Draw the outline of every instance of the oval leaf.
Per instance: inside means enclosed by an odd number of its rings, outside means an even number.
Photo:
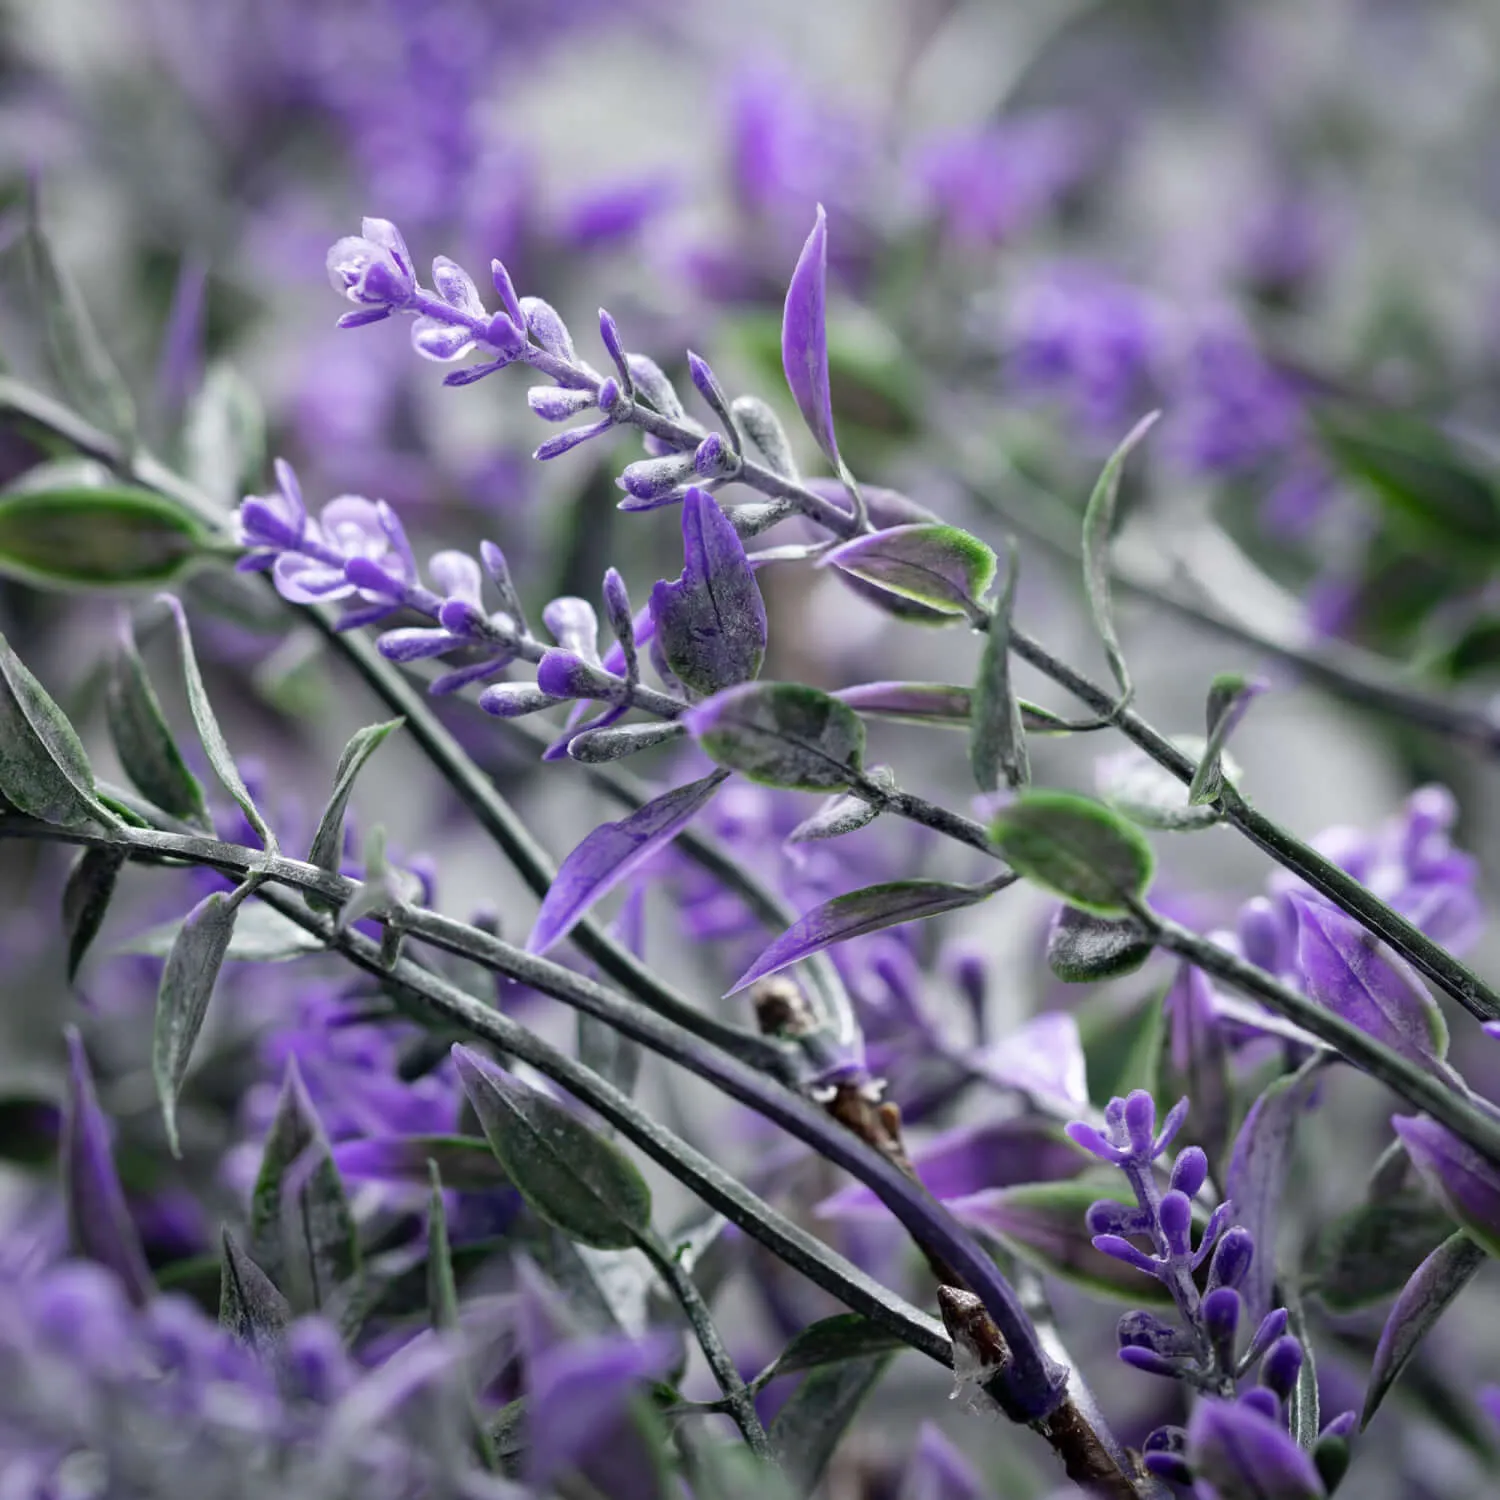
[[[1100,916],[1128,916],[1130,902],[1142,899],[1150,882],[1154,863],[1149,845],[1134,826],[1099,803],[1068,793],[1030,790],[999,812],[991,826],[991,836],[1016,872],[1063,897],[1068,902]]]
[[[176,1119],[176,1104],[196,1039],[201,1029],[218,975],[228,950],[241,903],[249,889],[243,885],[230,895],[217,891],[204,898],[182,921],[166,960],[156,1002],[152,1059],[153,1075],[172,1154],[181,1156]]]
[[[348,741],[337,764],[333,789],[321,816],[310,847],[308,862],[334,874],[340,873],[343,851],[345,814],[354,783],[364,765],[390,734],[403,725],[405,719],[396,719],[360,729]],[[308,904],[316,909],[327,904],[308,892]]]
[[[201,785],[188,768],[174,740],[135,643],[133,632],[125,621],[112,659],[106,691],[106,710],[111,737],[125,773],[133,785],[159,809],[211,833],[212,823]]]
[[[1049,932],[1047,948],[1047,962],[1056,976],[1068,983],[1093,982],[1135,972],[1152,953],[1152,943],[1133,918],[1117,919],[1102,918],[1068,904],[1059,909]]]
[[[859,717],[841,701],[812,687],[788,683],[759,683],[731,689],[690,710],[683,718],[689,730],[713,761],[763,784],[797,790],[829,791],[843,788],[862,772],[865,732]]]
[[[1387,1319],[1377,1347],[1361,1418],[1361,1427],[1366,1427],[1414,1351],[1458,1294],[1469,1284],[1487,1258],[1487,1252],[1463,1231],[1446,1239],[1421,1263],[1402,1290]]]
[[[782,323],[782,360],[787,382],[801,414],[824,454],[837,466],[839,457],[833,425],[826,325],[827,230],[825,213],[821,204],[817,206],[815,224],[801,252],[788,287]]]
[[[803,1329],[790,1340],[776,1360],[754,1381],[757,1387],[781,1376],[896,1351],[905,1346],[894,1334],[859,1314],[841,1313],[823,1319]]]
[[[652,1197],[643,1177],[625,1155],[556,1102],[517,1081],[463,1046],[454,1046],[453,1053],[466,1094],[499,1161],[532,1210],[574,1240],[597,1249],[624,1249],[634,1246],[649,1227]]]
[[[1134,747],[1102,757],[1096,764],[1095,778],[1100,797],[1140,826],[1177,832],[1210,828],[1221,819],[1215,807],[1190,804],[1185,784],[1142,751]],[[1201,763],[1208,743],[1200,736],[1172,736],[1172,743],[1187,756]],[[1232,776],[1239,772],[1226,755],[1221,758],[1223,772]]]
[[[170,500],[149,491],[125,487],[89,488],[14,493],[0,498],[0,574],[35,585],[75,589],[158,586],[169,581],[207,550],[207,533],[191,514]]]
[[[566,857],[549,887],[527,943],[528,952],[543,953],[569,933],[593,905],[675,837],[698,814],[726,779],[727,772],[717,771],[704,778],[658,796],[623,820],[600,825]]]
[[[1471,1237],[1494,1255],[1500,1256],[1500,1170],[1457,1136],[1426,1116],[1394,1118],[1392,1123],[1422,1181]]]
[[[986,544],[956,527],[939,523],[904,526],[859,536],[823,554],[818,566],[833,566],[869,584],[957,620],[974,612],[996,577],[997,558]]]
[[[839,837],[867,826],[879,815],[881,808],[877,801],[849,794],[830,798],[815,814],[796,826],[783,842],[789,846]],[[869,779],[887,791],[895,791],[896,781],[888,767],[872,767],[868,773]]]
[[[762,596],[735,528],[711,496],[695,485],[685,492],[682,514],[684,570],[678,580],[658,582],[651,591],[650,608],[661,650],[676,677],[692,690],[706,696],[755,678],[761,669],[767,638],[767,622]]]
[[[108,848],[86,848],[81,850],[70,871],[63,895],[63,917],[68,939],[67,975],[70,982],[74,979],[83,958],[102,926],[118,877],[126,858],[125,851]]]
[[[833,695],[860,713],[905,722],[928,724],[968,730],[973,718],[973,695],[970,688],[957,685],[913,682],[875,682],[839,690]],[[1023,727],[1028,733],[1059,735],[1071,732],[1067,721],[1047,710],[1023,700],[1018,700]]]

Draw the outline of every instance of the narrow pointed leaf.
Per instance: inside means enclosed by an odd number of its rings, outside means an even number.
[[[70,982],[74,979],[85,955],[103,924],[120,872],[126,860],[125,850],[94,847],[81,849],[70,871],[63,895],[63,918],[68,940],[67,975]]]
[[[682,509],[683,572],[677,580],[656,583],[649,604],[661,650],[676,677],[692,690],[706,696],[755,678],[761,669],[767,638],[766,614],[760,591],[734,526],[711,496],[695,485],[687,490]]]
[[[171,595],[162,595],[162,599],[172,611],[176,623],[183,662],[184,675],[190,708],[205,753],[218,779],[241,809],[269,853],[278,849],[275,837],[261,816],[237,768],[209,699],[197,660],[186,615],[180,601]]]
[[[487,1142],[480,1137],[427,1135],[377,1135],[337,1142],[332,1148],[333,1160],[344,1181],[369,1181],[423,1185],[430,1181],[430,1163],[438,1167],[448,1187],[459,1191],[483,1192],[507,1185],[508,1179]]]
[[[1255,698],[1266,689],[1267,683],[1235,673],[1226,673],[1215,677],[1211,685],[1207,705],[1207,738],[1203,753],[1188,789],[1188,803],[1195,807],[1213,802],[1222,794],[1224,775],[1222,756],[1224,746]]]
[[[1114,919],[1099,917],[1071,905],[1064,905],[1059,910],[1049,931],[1047,947],[1047,963],[1058,978],[1069,983],[1090,983],[1130,973],[1141,967],[1152,951],[1152,943],[1133,918]]]
[[[43,588],[75,590],[159,586],[171,581],[210,550],[208,531],[182,506],[149,490],[114,485],[13,493],[0,498],[0,575]]]
[[[705,752],[718,764],[763,784],[805,791],[829,791],[843,788],[862,771],[866,731],[857,715],[839,700],[812,687],[789,683],[759,683],[726,690],[686,713],[684,721]]]
[[[308,862],[335,874],[339,873],[342,862],[345,814],[355,781],[364,765],[390,734],[405,723],[403,718],[393,720],[360,729],[350,739],[342,752],[336,769],[333,788],[321,816],[310,847]],[[308,904],[316,909],[327,904],[309,893]]]
[[[177,1099],[223,963],[229,947],[241,903],[249,889],[243,885],[230,895],[217,891],[204,898],[183,920],[166,960],[157,997],[153,1035],[152,1072],[170,1147],[174,1155],[181,1155],[176,1118]]]
[[[663,794],[620,821],[607,823],[592,831],[564,860],[547,892],[527,944],[528,951],[542,954],[568,934],[593,905],[666,845],[702,810],[727,777],[725,771],[716,771],[701,779]]]
[[[897,1351],[904,1346],[892,1333],[858,1314],[842,1313],[830,1316],[808,1326],[793,1336],[773,1363],[754,1382],[759,1386],[774,1378]]]
[[[72,828],[97,823],[111,828],[118,821],[97,801],[91,768],[78,735],[67,717],[16,655],[4,637],[0,635],[0,798],[20,811],[45,822]]]
[[[737,980],[728,993],[732,995],[763,978],[838,943],[907,922],[925,919],[982,902],[995,893],[990,885],[969,886],[933,880],[907,880],[880,884],[841,895],[810,910],[767,947]]]
[[[263,1358],[272,1358],[278,1350],[291,1315],[290,1305],[264,1272],[237,1242],[226,1227],[222,1233],[222,1248],[219,1323]]]
[[[892,1356],[888,1353],[813,1369],[780,1410],[770,1430],[771,1447],[777,1463],[798,1494],[810,1495],[816,1488],[828,1464],[866,1400],[885,1373]]]
[[[294,1302],[321,1308],[339,1287],[358,1275],[359,1257],[356,1229],[345,1191],[316,1111],[293,1059],[288,1064],[281,1094],[264,1149],[261,1166],[252,1195],[250,1223],[252,1256]]]
[[[81,1038],[71,1025],[65,1032],[68,1054],[68,1099],[64,1115],[62,1144],[63,1180],[71,1252],[101,1264],[116,1274],[132,1301],[142,1305],[153,1291],[150,1273],[135,1225],[131,1218],[113,1158],[109,1122],[100,1107]]]
[[[202,384],[188,407],[182,437],[183,462],[186,474],[200,491],[217,501],[228,512],[257,484],[266,459],[265,415],[255,389],[230,365],[217,362],[208,369]]]
[[[212,833],[212,824],[201,784],[188,768],[172,736],[156,692],[149,679],[128,623],[124,625],[111,662],[106,692],[106,710],[111,737],[122,767],[132,784],[157,808]]]
[[[958,528],[939,523],[903,526],[859,536],[822,555],[818,566],[832,566],[879,589],[960,621],[976,609],[995,578],[998,559],[986,544]]]
[[[458,1292],[453,1269],[443,1193],[443,1181],[436,1162],[428,1160],[430,1187],[427,1256],[429,1318],[435,1329],[456,1329],[459,1324]]]
[[[1365,1203],[1332,1221],[1319,1232],[1305,1271],[1305,1285],[1332,1313],[1342,1314],[1356,1311],[1397,1294],[1423,1260],[1456,1231],[1453,1219],[1424,1192],[1406,1191],[1383,1200]]]
[[[787,289],[782,326],[782,359],[787,382],[801,414],[823,453],[837,466],[839,457],[833,425],[826,322],[827,229],[825,212],[819,204],[814,225],[800,255]]]
[[[1315,1349],[1308,1321],[1295,1288],[1284,1285],[1281,1290],[1288,1313],[1288,1332],[1301,1343],[1303,1354],[1296,1381],[1287,1403],[1288,1424],[1291,1435],[1305,1451],[1312,1452],[1320,1431],[1320,1400]]]
[[[833,695],[860,713],[895,720],[968,730],[973,716],[973,696],[970,688],[958,685],[914,682],[875,682],[839,690]],[[1063,735],[1070,732],[1067,721],[1047,710],[1023,700],[1018,700],[1023,726],[1031,734]]]
[[[1133,692],[1130,675],[1114,625],[1111,597],[1109,549],[1122,470],[1126,459],[1159,418],[1159,411],[1147,416],[1128,434],[1105,464],[1086,508],[1083,525],[1083,550],[1085,585],[1095,627],[1104,645],[1108,664],[1119,688],[1122,702],[1127,701]]]
[[[999,812],[993,822],[990,834],[1015,872],[1052,891],[1070,903],[1102,917],[1129,916],[1129,904],[1144,897],[1154,868],[1152,852],[1141,833],[1129,822],[1101,804],[1069,793],[1027,790]]]
[[[497,1157],[533,1211],[579,1243],[599,1250],[632,1248],[650,1225],[651,1191],[631,1161],[615,1146],[580,1121],[562,1105],[515,1080],[466,1047],[456,1046],[453,1053],[466,1094]]]
[[[991,616],[971,703],[970,740],[970,763],[977,785],[983,793],[997,790],[1002,779],[1012,789],[1025,785],[1031,777],[1020,704],[1011,683],[1009,642],[1011,619],[1017,575],[1017,554],[1012,542],[1005,584]]]
[[[103,343],[74,281],[57,256],[49,236],[39,222],[33,196],[26,238],[27,261],[37,306],[43,320],[52,370],[62,392],[81,412],[129,450],[135,439],[136,413],[128,388]]]
[[[1487,1251],[1461,1230],[1442,1242],[1414,1272],[1394,1304],[1383,1329],[1375,1355],[1361,1417],[1361,1426],[1366,1428],[1413,1353],[1460,1292],[1469,1284],[1488,1257]]]

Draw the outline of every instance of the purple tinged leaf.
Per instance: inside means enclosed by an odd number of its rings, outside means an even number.
[[[1223,1028],[1216,1011],[1212,985],[1204,972],[1185,962],[1178,969],[1164,1000],[1165,1046],[1161,1070],[1161,1092],[1167,1097],[1187,1095],[1194,1102],[1190,1119],[1190,1139],[1203,1147],[1212,1161],[1218,1162],[1227,1143],[1232,1105],[1227,1046]]]
[[[608,416],[582,427],[570,429],[544,441],[533,453],[534,460],[547,461],[565,454],[578,446],[603,434],[614,425]]]
[[[564,700],[550,695],[531,683],[504,683],[490,686],[479,696],[478,703],[482,710],[502,718],[517,718],[549,708]]]
[[[633,394],[634,380],[616,321],[607,310],[600,308],[598,314],[601,340],[618,370],[622,387],[626,394]]]
[[[1204,1397],[1197,1401],[1189,1425],[1189,1459],[1195,1475],[1212,1486],[1220,1500],[1323,1500],[1326,1492],[1311,1458],[1278,1423],[1242,1401],[1226,1402]]]
[[[382,633],[376,640],[377,650],[388,660],[400,663],[407,663],[436,657],[457,649],[466,643],[447,630],[422,627],[403,627]]]
[[[940,724],[957,729],[968,730],[972,709],[972,692],[969,687],[934,683],[890,681],[862,684],[836,691],[835,696],[859,713],[906,722]]]
[[[933,880],[906,880],[875,885],[839,896],[810,910],[765,949],[727,992],[732,995],[765,977],[836,944],[890,927],[961,909],[988,899],[995,892],[988,885],[968,886]]]
[[[441,696],[457,692],[475,682],[480,681],[496,674],[507,666],[513,658],[509,653],[501,656],[469,664],[438,675],[428,685],[428,693],[432,696]]]
[[[1446,1239],[1420,1264],[1398,1296],[1388,1316],[1375,1354],[1360,1420],[1360,1429],[1366,1428],[1413,1353],[1459,1293],[1469,1284],[1488,1257],[1486,1249],[1462,1231]]]
[[[684,496],[682,519],[684,569],[678,580],[657,582],[652,591],[650,605],[657,638],[674,675],[691,690],[707,696],[755,678],[761,667],[767,642],[767,621],[763,599],[735,529],[712,497],[694,485]]]
[[[715,432],[703,439],[694,452],[694,472],[700,479],[709,480],[721,477],[730,472],[733,466],[733,456],[721,435]]]
[[[411,341],[416,354],[435,362],[451,362],[460,358],[475,348],[477,340],[475,332],[466,325],[447,322],[433,316],[424,315],[415,319],[411,327]]]
[[[534,297],[522,297],[519,302],[519,309],[524,315],[524,325],[535,342],[548,352],[569,365],[577,365],[577,359],[571,335],[557,311],[544,300]]]
[[[601,764],[611,762],[672,741],[686,733],[685,727],[678,720],[659,723],[634,724],[608,728],[590,729],[570,736],[566,751],[570,758],[585,764]]]
[[[960,529],[940,523],[903,526],[859,536],[825,553],[817,565],[834,567],[880,589],[954,620],[962,619],[975,609],[993,582],[998,568],[993,549]]]
[[[1376,938],[1343,914],[1319,900],[1293,893],[1288,898],[1297,918],[1297,962],[1305,988],[1311,998],[1421,1066],[1446,1078],[1451,1072],[1441,1062],[1447,1051],[1448,1036],[1441,1010],[1410,968],[1402,961],[1383,952]]]
[[[779,476],[796,482],[798,473],[789,438],[774,410],[760,398],[752,396],[739,396],[731,403],[730,412],[735,422],[748,436],[770,469]],[[846,493],[841,484],[837,486],[840,496]]]
[[[1234,1204],[1239,1225],[1252,1236],[1256,1252],[1239,1287],[1250,1319],[1261,1320],[1270,1310],[1275,1279],[1278,1214],[1296,1131],[1317,1082],[1321,1063],[1316,1057],[1296,1073],[1278,1078],[1260,1095],[1245,1118],[1235,1142],[1224,1183],[1225,1197]]]
[[[500,298],[502,307],[512,323],[519,329],[525,328],[527,324],[526,313],[515,291],[513,283],[507,269],[499,259],[491,259],[492,282]]]
[[[619,504],[620,510],[633,511],[653,509],[682,500],[685,496],[684,487],[697,477],[695,453],[687,453],[640,460],[627,466],[617,482],[629,498]]]
[[[528,403],[533,413],[548,422],[566,421],[597,404],[594,392],[589,390],[563,388],[552,386],[532,387],[528,392]]]
[[[881,809],[878,801],[848,794],[829,798],[817,812],[796,826],[783,842],[789,849],[804,843],[844,836],[866,826],[878,816]],[[879,766],[868,769],[868,778],[888,793],[896,789],[895,776],[888,767]]]
[[[1426,1116],[1394,1117],[1392,1124],[1425,1185],[1470,1234],[1493,1255],[1500,1256],[1500,1170],[1444,1127]]]
[[[572,651],[552,648],[545,651],[537,667],[537,688],[554,700],[609,697],[621,684]]]
[[[75,1026],[64,1029],[68,1052],[68,1098],[64,1115],[61,1153],[70,1245],[74,1252],[113,1271],[135,1304],[144,1305],[154,1289],[146,1260],[113,1160],[109,1124],[99,1105],[81,1038]]]
[[[825,210],[819,204],[814,225],[800,255],[790,281],[785,302],[782,331],[783,367],[791,392],[808,427],[826,457],[837,466],[840,461],[833,425],[826,328],[827,231]]]
[[[841,701],[812,687],[789,683],[755,683],[729,689],[688,711],[682,720],[707,754],[719,764],[763,784],[805,791],[828,791],[843,788],[862,772],[865,732],[859,718]]]
[[[1079,1114],[1089,1109],[1085,1058],[1076,1019],[1068,1012],[1051,1012],[1035,1017],[999,1041],[979,1051],[971,1059],[973,1067],[993,1085],[1016,1090],[1068,1113]]]
[[[607,823],[591,832],[563,861],[547,892],[527,944],[528,951],[542,954],[567,935],[592,906],[667,844],[700,812],[727,777],[724,771],[716,771],[701,779],[663,794],[620,821]]]
[[[674,422],[681,422],[686,416],[685,408],[674,386],[658,365],[647,356],[631,353],[626,356],[631,378],[647,401],[660,415]]]

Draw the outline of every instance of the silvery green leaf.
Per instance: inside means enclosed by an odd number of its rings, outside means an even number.
[[[211,833],[212,823],[201,785],[181,757],[135,643],[128,621],[124,623],[111,663],[106,691],[106,711],[111,737],[126,775],[137,790],[161,810]]]
[[[624,1153],[552,1099],[519,1082],[468,1048],[458,1046],[453,1050],[462,1083],[488,1140],[514,1186],[537,1214],[580,1243],[600,1250],[633,1248],[649,1227],[652,1197],[643,1177]]]
[[[829,791],[843,788],[862,771],[865,734],[863,724],[852,710],[833,696],[802,684],[761,682],[728,689],[690,710],[683,720],[711,760],[762,784],[805,791]]]
[[[1132,747],[1101,758],[1096,764],[1096,787],[1105,801],[1139,825],[1169,831],[1194,831],[1210,827],[1220,820],[1220,813],[1212,806],[1190,805],[1187,786],[1139,749]],[[1172,736],[1172,744],[1196,761],[1202,761],[1207,741],[1195,735]],[[1223,773],[1232,778],[1238,777],[1239,769],[1227,754],[1220,757]]]
[[[265,1273],[241,1247],[226,1227],[222,1232],[222,1248],[219,1323],[263,1358],[273,1357],[280,1346],[285,1329],[291,1318],[290,1306]]]
[[[567,749],[569,757],[585,764],[600,764],[620,759],[675,740],[685,733],[685,727],[678,720],[665,722],[619,725],[581,733],[569,739]]]
[[[1236,673],[1216,675],[1211,685],[1207,703],[1207,738],[1199,764],[1188,789],[1188,803],[1194,807],[1215,801],[1222,794],[1224,777],[1222,754],[1228,738],[1243,717],[1253,699],[1266,689],[1266,683]]]
[[[241,777],[212,707],[197,660],[186,615],[181,603],[174,595],[160,595],[172,612],[178,633],[189,705],[204,751],[218,779],[244,813],[268,853],[277,853],[278,845],[274,835],[262,817]]]
[[[833,566],[879,590],[943,616],[959,621],[977,609],[995,577],[998,559],[986,544],[959,528],[941,523],[919,523],[864,534],[842,543],[820,557],[819,566]]]
[[[261,1167],[252,1194],[250,1221],[252,1255],[297,1307],[318,1308],[328,1303],[336,1290],[358,1276],[360,1260],[356,1230],[351,1210],[324,1131],[294,1061],[290,1061],[264,1150]]]
[[[628,1097],[634,1093],[640,1070],[642,1055],[640,1044],[588,1012],[579,1011],[576,1020],[577,1053],[579,1061],[592,1072],[603,1078]]]
[[[453,1329],[458,1327],[459,1317],[458,1293],[452,1263],[441,1175],[436,1161],[428,1160],[430,1190],[428,1212],[428,1232],[427,1263],[429,1316],[434,1329]]]
[[[124,850],[94,847],[81,849],[69,873],[63,896],[63,917],[68,939],[67,974],[70,982],[74,979],[84,956],[102,926],[120,872],[127,858]]]
[[[129,390],[100,338],[77,286],[57,256],[49,236],[41,226],[33,194],[25,243],[37,308],[43,319],[51,365],[61,391],[83,414],[129,450],[134,445],[137,415]]]
[[[0,635],[0,798],[20,811],[45,822],[65,827],[116,826],[117,820],[97,801],[91,767],[78,735],[64,713],[16,655],[4,637]]]
[[[251,901],[240,910],[225,956],[227,960],[243,962],[276,963],[289,961],[324,951],[324,944],[316,935],[307,931],[277,910],[259,901]],[[164,957],[170,952],[182,925],[182,921],[172,921],[147,929],[119,947],[120,952]]]
[[[333,788],[321,816],[310,847],[308,862],[335,875],[340,872],[345,814],[354,783],[363,766],[392,732],[404,724],[404,718],[396,719],[360,729],[350,739],[342,752],[336,769]],[[308,893],[308,904],[318,909],[327,904]]]
[[[1424,1192],[1407,1190],[1382,1200],[1363,1203],[1324,1226],[1314,1243],[1304,1273],[1306,1286],[1333,1314],[1355,1312],[1396,1294],[1425,1258],[1456,1231],[1453,1219]]]
[[[897,1351],[904,1346],[895,1335],[859,1314],[841,1312],[811,1324],[792,1337],[777,1358],[754,1382],[757,1387],[776,1377]]]
[[[1049,933],[1047,948],[1047,962],[1056,976],[1069,984],[1094,982],[1130,973],[1141,967],[1152,951],[1152,945],[1133,918],[1115,919],[1100,917],[1070,905],[1060,907]]]
[[[884,1374],[892,1356],[889,1352],[813,1369],[779,1411],[769,1433],[773,1453],[784,1474],[799,1494],[808,1495],[814,1491],[828,1464],[864,1402]]]
[[[1160,412],[1152,412],[1142,419],[1120,444],[1105,464],[1087,505],[1083,523],[1083,549],[1085,584],[1095,627],[1104,645],[1109,666],[1120,690],[1122,704],[1128,701],[1133,692],[1130,675],[1114,625],[1111,598],[1109,549],[1122,470],[1126,459],[1159,418]]]
[[[1102,917],[1129,916],[1131,902],[1143,899],[1155,867],[1150,847],[1135,826],[1097,802],[1068,793],[1032,790],[1022,793],[995,816],[990,834],[1013,870],[1073,904]]]
[[[794,481],[799,477],[789,437],[774,410],[763,399],[745,394],[731,401],[731,413],[760,453],[769,468],[782,477]]]
[[[189,405],[184,422],[182,445],[185,473],[200,490],[229,510],[257,483],[265,461],[266,447],[265,416],[255,390],[234,368],[221,362],[209,367],[202,384]]]
[[[1293,1287],[1285,1286],[1280,1288],[1289,1315],[1288,1332],[1300,1341],[1303,1353],[1297,1379],[1288,1401],[1288,1423],[1291,1434],[1302,1448],[1310,1452],[1316,1443],[1320,1428],[1320,1403],[1314,1342],[1299,1296]]]
[[[234,930],[240,905],[251,888],[246,884],[229,894],[217,890],[200,901],[181,922],[166,959],[157,996],[153,1036],[152,1071],[172,1154],[181,1156],[175,1110],[182,1083]]]
[[[817,812],[796,826],[783,842],[792,845],[838,837],[865,827],[880,814],[879,802],[850,795],[840,795],[829,798]],[[888,792],[896,790],[896,780],[890,768],[883,766],[870,767],[866,774],[869,780]]]
[[[1018,563],[1014,542],[1010,543],[1006,579],[999,599],[992,611],[972,698],[970,729],[970,762],[976,782],[981,792],[996,792],[1002,779],[1011,790],[1026,784],[1031,776],[1020,705],[1011,683],[1009,641]]]

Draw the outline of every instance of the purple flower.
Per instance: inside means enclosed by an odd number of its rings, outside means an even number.
[[[1188,1454],[1193,1473],[1213,1486],[1219,1500],[1322,1500],[1326,1491],[1310,1456],[1290,1437],[1281,1424],[1247,1402],[1201,1399],[1196,1405],[1188,1427]]]
[[[1409,1156],[1425,1183],[1463,1226],[1493,1252],[1500,1251],[1500,1170],[1438,1123],[1425,1116],[1408,1117],[1398,1116],[1391,1121]]]
[[[411,300],[417,287],[412,261],[403,238],[394,224],[382,219],[367,218],[362,221],[362,235],[346,237],[336,242],[327,255],[327,271],[333,287],[361,308],[379,312],[380,317],[405,307]],[[367,322],[373,319],[356,314],[349,318]]]

